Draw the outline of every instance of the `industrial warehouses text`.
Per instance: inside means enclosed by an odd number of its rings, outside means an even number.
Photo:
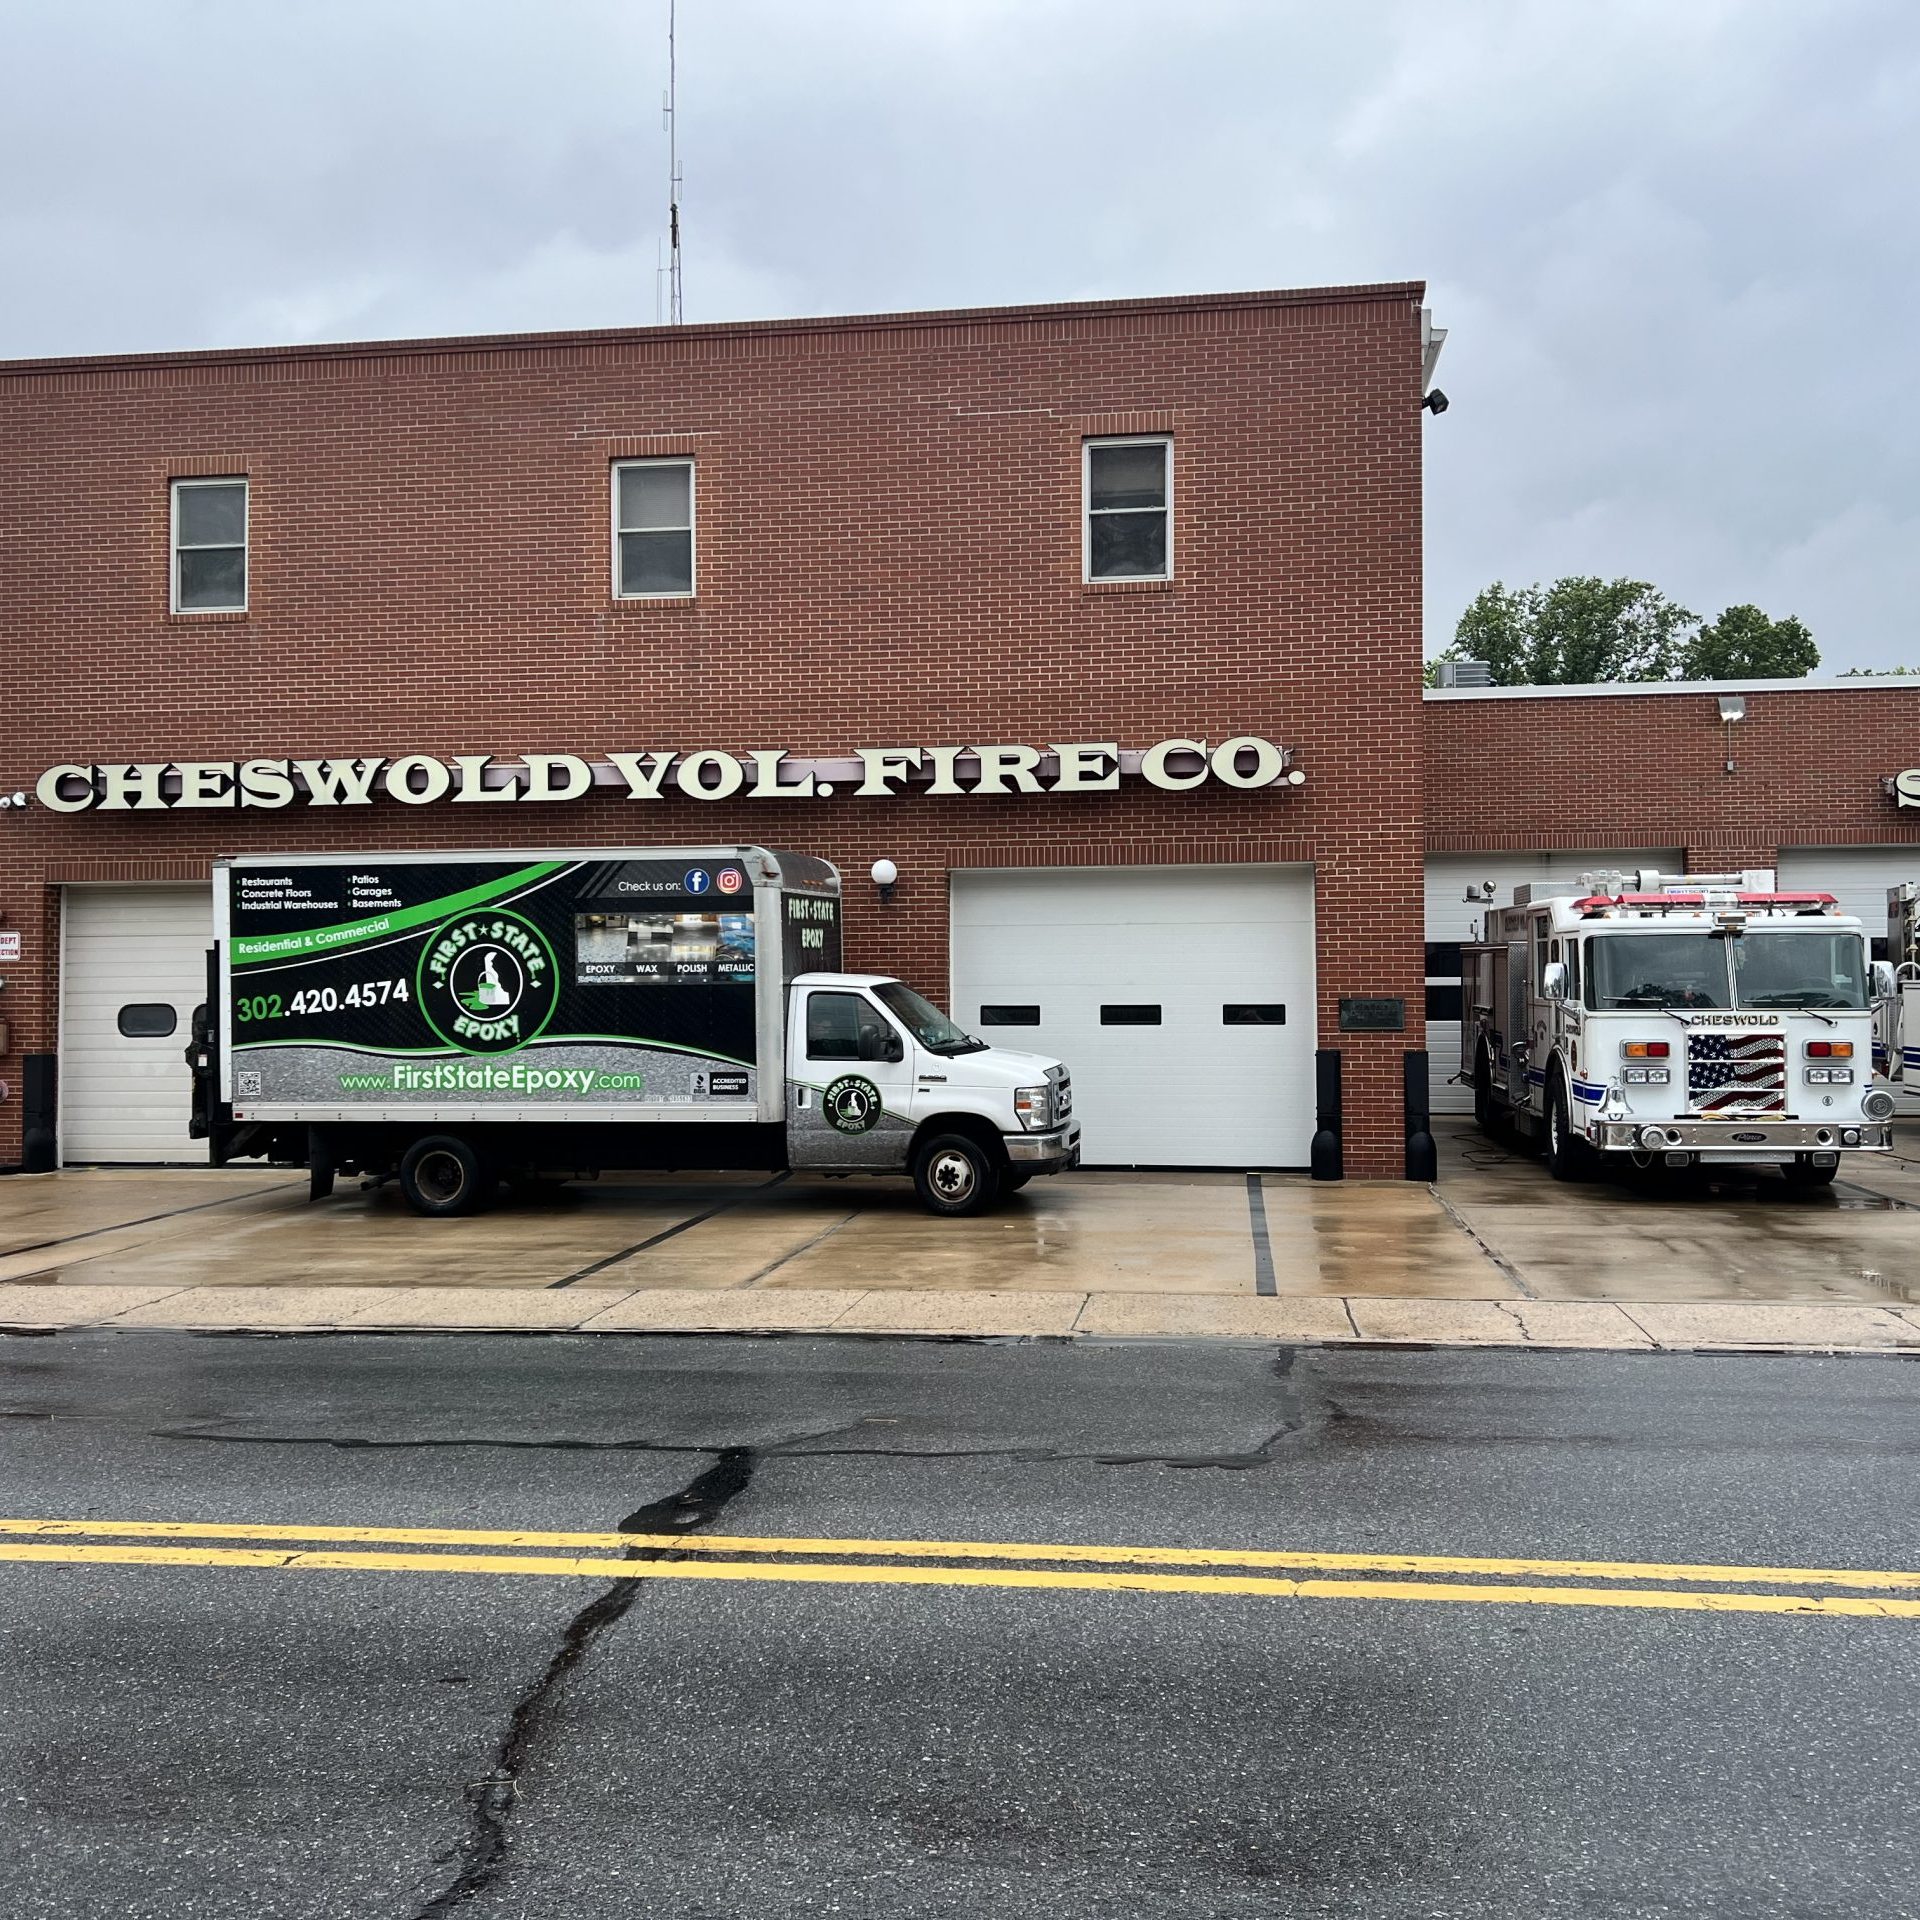
[[[803,761],[783,750],[609,753],[597,764],[574,754],[528,754],[509,761],[490,755],[321,758],[56,765],[43,772],[34,789],[39,802],[53,811],[264,808],[367,805],[382,797],[411,806],[439,802],[563,802],[582,798],[597,785],[623,785],[630,800],[661,800],[669,787],[695,799],[832,797],[836,788],[821,770],[845,771],[855,797],[893,797],[910,790],[933,796],[1105,792],[1119,789],[1124,774],[1166,791],[1187,791],[1212,781],[1243,790],[1302,784],[1284,749],[1263,738],[1242,734],[1214,745],[1193,739],[1168,739],[1136,753],[1110,743],[1069,743],[1046,750],[1023,745],[860,749],[846,762]]]

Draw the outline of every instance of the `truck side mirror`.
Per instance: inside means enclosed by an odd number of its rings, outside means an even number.
[[[862,1029],[860,1036],[859,1057],[864,1060],[899,1064],[905,1057],[904,1047],[899,1035],[890,1026],[878,1029],[869,1026]]]
[[[1566,995],[1567,971],[1564,962],[1548,962],[1544,970],[1542,984],[1544,996],[1553,1001],[1563,1001]]]
[[[1871,968],[1872,992],[1875,1001],[1885,1001],[1893,999],[1899,990],[1894,966],[1888,961],[1873,961]]]

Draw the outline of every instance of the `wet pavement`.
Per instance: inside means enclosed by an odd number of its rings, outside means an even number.
[[[0,1883],[9,1920],[431,1920],[627,1920],[640,1912],[712,1920],[975,1920],[980,1914],[1235,1920],[1590,1920],[1814,1920],[1917,1914],[1920,1666],[1920,1369],[1900,1361],[1516,1353],[1315,1352],[1215,1345],[995,1346],[829,1340],[210,1339],[153,1331],[0,1341],[0,1726]],[[595,1564],[543,1575],[526,1530],[563,1530]],[[415,1528],[485,1531],[491,1567],[460,1541],[391,1541]],[[1315,1576],[1240,1578],[1259,1554],[1292,1556]],[[288,1549],[293,1527],[327,1533],[344,1564]],[[109,1530],[191,1523],[162,1549]],[[1141,1566],[1112,1556],[1147,1547],[1188,1557]]]
[[[304,1179],[270,1171],[98,1170],[0,1180],[0,1324],[90,1323],[269,1326],[364,1324],[766,1328],[988,1333],[1570,1341],[1592,1344],[1908,1344],[1920,1328],[1920,1124],[1906,1123],[1897,1155],[1852,1165],[1832,1190],[1800,1194],[1768,1174],[1720,1182],[1556,1184],[1537,1162],[1445,1122],[1437,1186],[1213,1173],[1084,1173],[1037,1181],[984,1218],[953,1221],[926,1217],[902,1182],[795,1177],[629,1176],[514,1196],[474,1219],[418,1221],[389,1186],[308,1205]],[[1716,1307],[1849,1309],[1825,1328],[1784,1312],[1708,1342],[1682,1340],[1671,1309]]]

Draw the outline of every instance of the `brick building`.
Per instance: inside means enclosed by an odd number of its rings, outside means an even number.
[[[0,1163],[189,1158],[181,1048],[203,975],[210,859],[223,852],[768,843],[825,855],[846,874],[848,964],[913,979],[995,1039],[1061,1054],[1074,1067],[1090,1157],[1119,1163],[1304,1164],[1314,1121],[1316,1050],[1340,1052],[1348,1172],[1402,1172],[1404,1056],[1421,1049],[1420,437],[1428,329],[1414,285],[666,330],[15,363],[0,367],[1,610],[11,668],[0,786],[26,800],[0,813],[0,1017]],[[613,756],[680,755],[642,799]],[[882,775],[856,756],[888,747],[923,752]],[[883,856],[901,873],[889,900],[866,877]]]
[[[225,852],[776,844],[826,856],[845,874],[848,965],[904,975],[996,1041],[1060,1054],[1074,1068],[1090,1158],[1117,1164],[1304,1165],[1315,1123],[1316,1063],[1339,1057],[1345,1171],[1392,1178],[1405,1170],[1405,1073],[1431,1040],[1434,1105],[1450,1106],[1465,888],[1595,864],[1774,864],[1876,916],[1892,880],[1920,877],[1920,821],[1882,783],[1920,757],[1920,689],[1902,683],[1420,693],[1420,405],[1436,342],[1414,284],[944,314],[0,364],[0,620],[11,668],[0,751],[0,1165],[191,1159],[182,1050],[210,936],[208,862]],[[867,876],[877,858],[900,869],[889,898]]]

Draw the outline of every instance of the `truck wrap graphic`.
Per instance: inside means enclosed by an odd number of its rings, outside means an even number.
[[[756,1096],[755,983],[758,932],[753,881],[743,864],[621,860],[523,861],[305,860],[224,868],[231,989],[226,1011],[232,1099],[238,1107],[427,1105],[725,1107],[749,1117]]]

